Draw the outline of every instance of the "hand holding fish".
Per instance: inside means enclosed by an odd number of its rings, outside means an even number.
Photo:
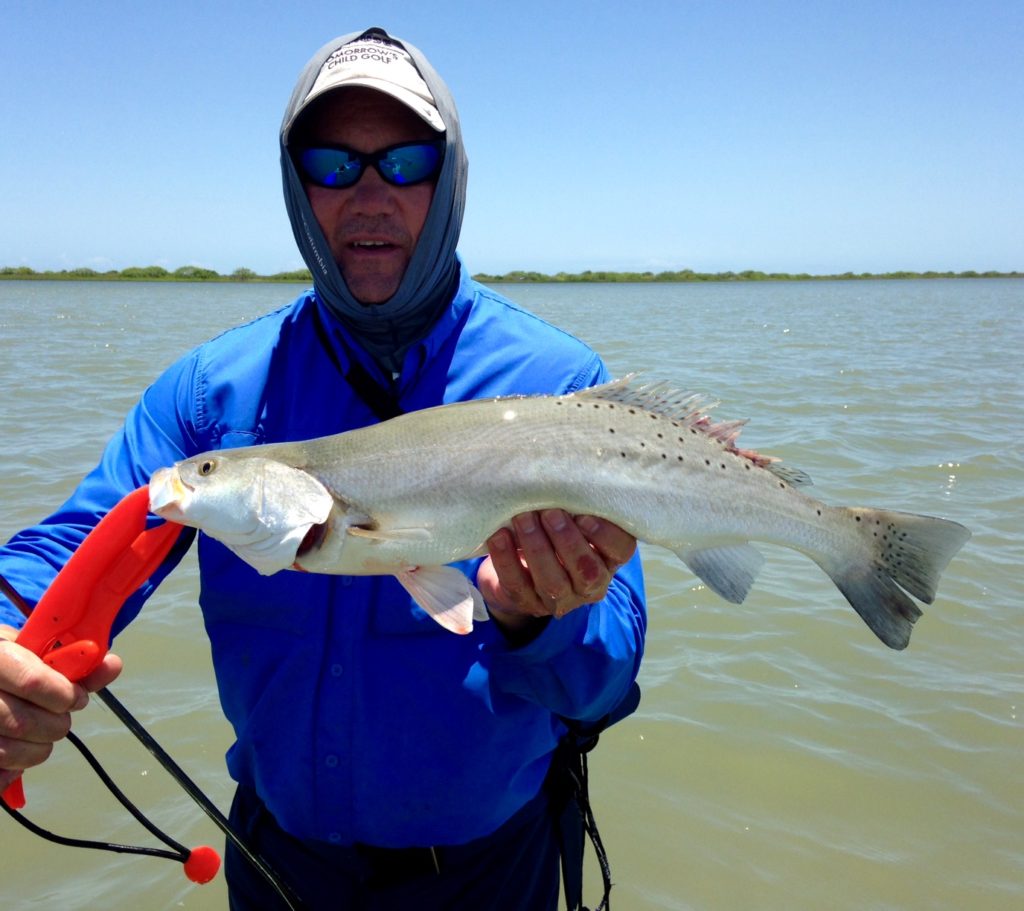
[[[488,540],[489,559],[485,560],[477,573],[477,583],[493,619],[507,632],[521,632],[531,627],[537,618],[560,617],[585,604],[597,602],[604,597],[616,570],[630,559],[636,547],[636,539],[613,523],[587,516],[572,517],[562,510],[551,509],[540,512],[526,512],[512,519],[512,529],[502,528]]]
[[[72,683],[61,673],[49,667],[31,651],[13,642],[18,631],[3,625],[0,629],[0,791],[7,787],[24,769],[40,764],[48,758],[55,742],[65,737],[71,725],[71,713],[84,708],[88,701],[88,694],[112,682],[120,674],[122,663],[116,656],[108,654],[98,669],[78,683]]]

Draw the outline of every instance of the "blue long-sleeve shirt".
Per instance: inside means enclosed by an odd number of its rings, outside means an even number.
[[[199,534],[200,602],[211,645],[221,702],[237,738],[226,758],[234,779],[254,787],[283,827],[297,836],[336,842],[399,846],[461,843],[491,832],[538,792],[563,727],[557,716],[592,720],[604,716],[625,695],[639,668],[646,622],[639,558],[620,569],[605,599],[552,622],[526,647],[511,648],[493,623],[478,623],[470,636],[454,636],[433,623],[392,577],[344,577],[286,572],[263,578],[216,541]],[[154,469],[210,449],[311,438],[365,426],[377,419],[346,378],[354,357],[404,412],[455,401],[504,394],[570,392],[608,379],[599,357],[582,343],[464,276],[450,308],[426,338],[409,350],[398,378],[384,377],[311,291],[279,311],[223,334],[181,358],[147,389],[93,470],[58,512],[0,547],[0,571],[34,604],[84,535],[125,493],[147,482]],[[126,603],[117,626],[127,623],[191,543],[188,532],[150,582]],[[21,615],[0,598],[0,621],[20,625]]]

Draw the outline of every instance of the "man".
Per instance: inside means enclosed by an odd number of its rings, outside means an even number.
[[[223,705],[237,737],[226,759],[238,788],[231,819],[311,908],[555,909],[558,891],[558,854],[545,781],[565,719],[598,720],[624,697],[638,671],[646,620],[635,540],[608,522],[551,510],[517,517],[488,541],[489,557],[468,563],[493,619],[461,638],[437,627],[391,577],[337,577],[285,572],[263,578],[214,540],[200,536],[201,600]],[[287,211],[316,288],[285,308],[203,344],[165,372],[143,395],[97,466],[56,514],[0,548],[0,570],[33,603],[97,519],[159,467],[208,449],[322,436],[436,404],[498,394],[567,392],[606,380],[605,368],[587,347],[469,279],[456,254],[468,170],[457,115],[447,88],[417,49],[377,29],[336,39],[317,52],[301,75],[281,126],[281,156]],[[45,759],[91,691],[117,677],[121,663],[112,656],[83,685],[72,685],[12,642],[0,642],[0,784]],[[230,848],[226,865],[232,909],[278,908],[257,875]],[[192,540],[186,535],[157,573],[124,607],[118,626],[128,622]],[[9,639],[20,622],[17,612],[0,604]]]

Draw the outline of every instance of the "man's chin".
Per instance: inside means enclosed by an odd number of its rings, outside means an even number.
[[[344,263],[339,262],[339,267],[350,293],[360,303],[366,305],[376,305],[385,303],[392,298],[397,291],[404,271],[396,277],[393,273],[383,274],[373,273],[347,268]]]

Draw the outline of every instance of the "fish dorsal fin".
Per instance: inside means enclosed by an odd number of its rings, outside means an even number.
[[[718,401],[702,394],[679,390],[667,382],[638,383],[638,374],[630,373],[619,379],[574,393],[572,398],[600,402],[608,402],[642,410],[668,418],[680,426],[698,431],[723,444],[731,451],[747,459],[757,466],[765,468],[792,486],[811,485],[811,479],[804,471],[787,466],[781,466],[777,458],[763,455],[753,450],[739,448],[736,444],[745,420],[713,422],[706,413],[719,405]]]
[[[681,423],[694,422],[703,417],[703,412],[714,408],[718,403],[705,395],[678,390],[666,382],[640,383],[635,372],[610,382],[578,391],[572,397],[578,399],[611,402],[651,412]]]
[[[776,461],[774,461],[764,466],[769,471],[781,480],[793,487],[799,487],[812,485],[812,481],[809,475],[801,469],[783,465]]]

